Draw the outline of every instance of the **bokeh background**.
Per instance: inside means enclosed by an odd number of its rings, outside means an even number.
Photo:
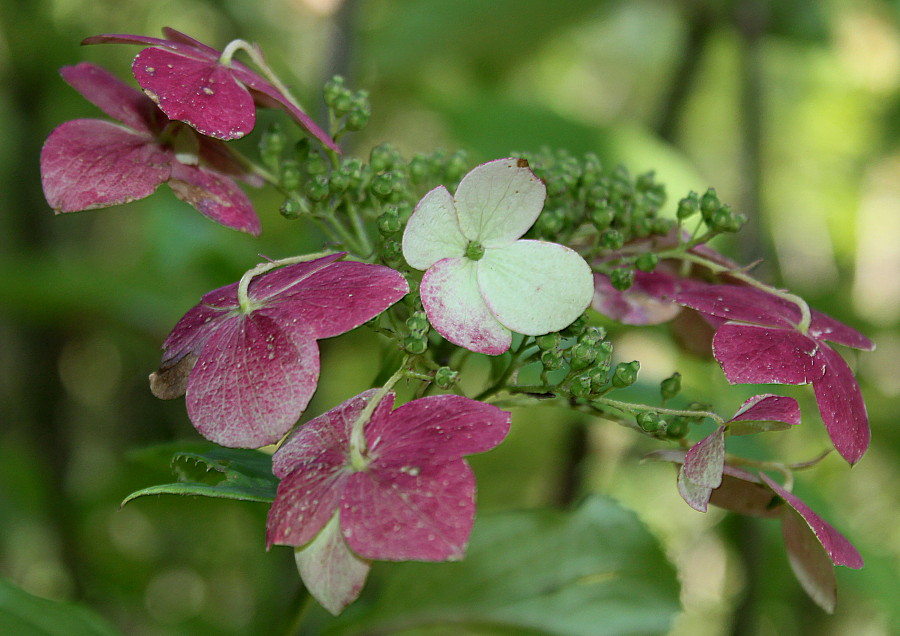
[[[322,117],[321,83],[336,72],[371,91],[373,115],[369,128],[347,142],[347,150],[365,156],[373,145],[390,140],[407,156],[419,150],[467,148],[475,161],[546,146],[596,152],[609,168],[621,162],[634,173],[653,170],[669,190],[669,212],[686,192],[715,186],[723,200],[752,219],[736,241],[717,246],[744,263],[763,259],[756,272],[870,335],[879,345],[875,353],[847,354],[858,374],[872,420],[873,446],[852,471],[834,455],[798,477],[795,491],[858,546],[867,564],[861,572],[839,569],[838,611],[830,618],[808,602],[789,572],[776,524],[693,512],[678,498],[671,468],[638,463],[650,446],[616,425],[547,410],[516,413],[517,430],[501,449],[475,459],[481,510],[552,505],[570,497],[571,475],[560,467],[579,465],[578,491],[607,493],[635,510],[660,539],[680,572],[683,608],[672,634],[900,634],[900,528],[897,413],[900,378],[900,6],[896,0],[571,0],[559,4],[530,0],[265,0],[4,0],[0,5],[0,495],[0,574],[35,595],[84,603],[129,635],[277,634],[289,625],[300,586],[288,549],[264,550],[264,506],[181,498],[143,499],[118,511],[118,502],[132,490],[170,479],[166,466],[139,454],[148,444],[196,438],[182,404],[152,399],[146,382],[168,329],[205,291],[236,279],[264,253],[276,258],[314,248],[319,238],[309,226],[292,225],[277,214],[278,198],[253,193],[265,229],[258,240],[210,224],[163,188],[149,199],[113,209],[54,217],[41,193],[37,159],[43,139],[62,120],[102,115],[58,78],[57,67],[89,59],[127,78],[136,46],[79,47],[81,38],[103,32],[153,34],[170,25],[218,48],[236,37],[258,42],[312,113]],[[646,390],[676,369],[684,373],[685,391],[716,404],[724,414],[752,391],[726,385],[716,365],[682,356],[663,328],[615,331],[618,356],[641,359]],[[310,412],[319,412],[369,385],[373,344],[354,334],[322,344],[326,371]],[[788,391],[800,400],[807,420],[797,430],[748,443],[745,452],[794,462],[813,457],[828,444],[807,387]],[[252,154],[258,134],[238,142]]]

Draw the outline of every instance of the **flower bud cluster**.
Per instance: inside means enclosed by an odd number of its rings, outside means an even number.
[[[699,214],[708,231],[713,234],[726,233],[734,233],[740,230],[747,220],[744,214],[734,212],[731,207],[720,201],[715,189],[710,188],[701,196],[692,191],[684,198],[680,200],[677,210],[676,215],[680,222]]]
[[[614,251],[630,240],[669,233],[675,222],[658,215],[667,198],[664,186],[656,182],[652,171],[633,178],[624,167],[619,166],[610,171],[605,171],[596,155],[592,153],[577,157],[565,151],[552,152],[546,149],[537,153],[520,155],[528,161],[535,174],[545,182],[547,189],[547,204],[531,233],[535,237],[571,242],[587,235],[599,235],[600,246],[605,250]]]

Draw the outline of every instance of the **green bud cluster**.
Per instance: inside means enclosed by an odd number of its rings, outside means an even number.
[[[460,373],[452,368],[446,366],[442,366],[435,371],[434,378],[434,383],[440,388],[446,390],[452,388],[459,381]]]
[[[343,128],[350,131],[360,131],[367,125],[371,115],[371,109],[368,91],[364,90],[352,91],[345,86],[344,79],[340,76],[335,76],[325,83],[323,90],[324,100],[335,120],[344,119]]]
[[[614,252],[631,239],[667,234],[674,225],[674,221],[660,217],[659,212],[666,201],[665,187],[656,182],[653,172],[633,178],[624,167],[619,166],[610,171],[604,170],[597,156],[591,153],[578,157],[567,152],[543,149],[536,153],[520,153],[515,155],[527,160],[533,171],[546,185],[547,198],[544,210],[530,233],[534,237],[569,243],[587,233],[595,232],[601,235],[601,248]]]
[[[691,192],[687,199],[683,199],[682,204],[689,200],[688,204],[692,209],[698,207],[703,221],[711,233],[733,233],[739,231],[747,219],[745,215],[733,211],[730,206],[720,201],[715,189],[710,188],[698,199],[696,193]],[[681,214],[681,204],[678,212]]]

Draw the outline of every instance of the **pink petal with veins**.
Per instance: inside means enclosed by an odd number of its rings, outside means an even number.
[[[851,464],[857,463],[868,447],[870,439],[870,432],[865,404],[862,398],[858,384],[851,370],[841,356],[827,345],[822,344],[817,357],[825,367],[825,372],[823,377],[813,382],[813,387],[820,415],[830,438],[835,448],[842,457]]]
[[[42,149],[40,158],[42,183],[46,199],[53,209],[61,213],[112,206],[148,197],[162,183],[169,178],[174,157],[172,153],[160,146],[148,135],[130,131],[118,125],[99,120],[81,119],[63,123],[51,132]]]
[[[246,232],[255,236],[259,234],[261,229],[259,220],[247,195],[229,178],[201,167],[191,166],[175,162],[172,167],[171,177],[167,183],[177,197],[190,204],[203,215],[228,228]]]
[[[823,361],[816,354],[820,346],[815,340],[791,330],[728,322],[717,329],[713,341],[713,353],[730,383],[776,384],[805,384],[821,379],[825,372]]]

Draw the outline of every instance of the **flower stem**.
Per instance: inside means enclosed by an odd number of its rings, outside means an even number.
[[[236,39],[229,43],[223,50],[218,62],[228,67],[235,53],[240,49],[247,53],[255,65],[261,70],[268,81],[294,106],[300,110],[304,110],[299,102],[267,64],[261,52],[257,46],[241,39]]]
[[[334,253],[329,251],[312,254],[296,256],[278,260],[261,263],[244,273],[239,283],[237,294],[239,306],[242,313],[247,314],[257,308],[257,305],[249,299],[248,292],[250,282],[255,277],[282,266],[315,260]]]
[[[716,424],[721,426],[725,424],[724,420],[717,414],[711,411],[691,410],[683,410],[629,403],[602,397],[591,400],[593,402],[619,409],[634,414],[650,411],[673,416],[696,417],[702,417],[712,419]]]
[[[806,333],[811,323],[811,312],[807,303],[799,296],[764,283],[756,279],[742,271],[727,267],[694,253],[683,250],[669,250],[658,254],[659,259],[673,258],[694,263],[703,266],[717,274],[726,274],[761,290],[795,304],[799,309],[801,316],[800,321],[797,325],[797,329],[802,333]]]
[[[400,367],[375,394],[371,397],[362,411],[352,425],[349,446],[350,464],[353,469],[359,471],[364,470],[368,464],[368,460],[365,455],[367,449],[364,433],[365,426],[378,404],[398,381],[407,375],[407,366],[410,356],[405,356],[401,363]]]

